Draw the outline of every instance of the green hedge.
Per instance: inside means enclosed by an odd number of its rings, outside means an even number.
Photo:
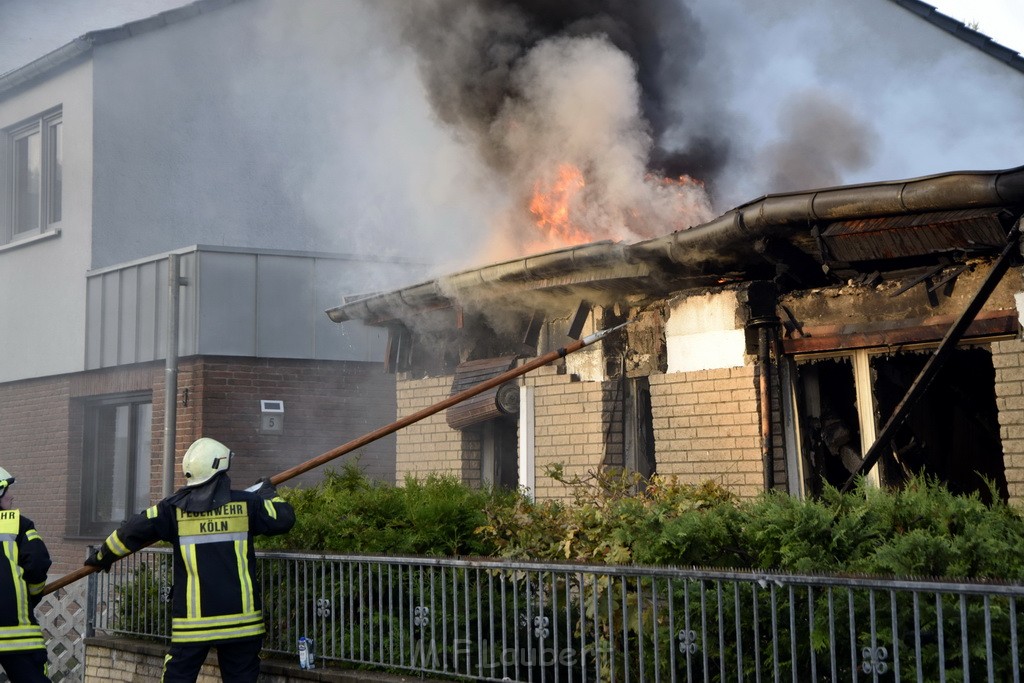
[[[260,548],[403,555],[478,556],[620,564],[676,565],[806,572],[850,572],[885,575],[1024,580],[1024,516],[1019,508],[999,503],[986,505],[979,496],[954,495],[934,481],[919,477],[897,492],[862,485],[846,495],[829,488],[820,500],[801,501],[785,494],[769,493],[744,501],[712,482],[693,487],[662,476],[645,482],[618,469],[569,479],[558,466],[546,473],[568,487],[568,499],[534,502],[517,493],[469,488],[450,476],[436,475],[394,486],[371,482],[352,466],[338,472],[328,472],[320,485],[306,489],[282,489],[282,495],[296,507],[297,524],[288,535],[260,540]]]
[[[452,476],[431,475],[422,480],[408,478],[403,486],[391,486],[369,480],[354,466],[349,465],[339,472],[328,470],[320,485],[304,489],[280,488],[281,495],[294,506],[297,520],[291,532],[284,536],[258,538],[259,549],[282,549],[315,552],[445,556],[485,556],[494,553],[495,545],[478,530],[487,523],[487,511],[513,507],[519,498],[517,493],[474,489],[460,483]]]

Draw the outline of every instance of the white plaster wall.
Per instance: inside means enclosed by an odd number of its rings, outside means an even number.
[[[63,107],[64,172],[60,235],[17,246],[0,246],[0,382],[80,371],[84,368],[85,310],[85,277],[91,259],[92,173],[92,65],[87,61],[66,70],[44,83],[0,100],[0,128],[5,128],[59,105]]]
[[[741,367],[744,363],[744,333],[736,313],[738,304],[735,291],[727,291],[687,297],[672,304],[665,327],[668,373]]]

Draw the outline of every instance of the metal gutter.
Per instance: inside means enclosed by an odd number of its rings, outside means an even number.
[[[450,306],[455,298],[463,299],[512,283],[538,282],[555,275],[564,275],[607,264],[625,262],[625,245],[610,241],[601,241],[521,258],[456,273],[387,293],[371,295],[327,310],[327,314],[334,323],[350,320],[371,320],[390,316],[409,309],[418,310]]]
[[[662,258],[677,264],[690,264],[711,259],[733,257],[741,250],[753,251],[753,244],[757,239],[811,228],[817,224],[900,215],[983,207],[1024,206],[1024,166],[1002,171],[969,171],[940,174],[905,180],[835,187],[803,192],[769,195],[740,206],[705,224],[632,245],[628,249],[629,256],[637,259]]]

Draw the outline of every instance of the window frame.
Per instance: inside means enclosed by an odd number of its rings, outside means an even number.
[[[153,448],[153,397],[151,392],[128,393],[85,400],[83,415],[82,450],[82,471],[79,510],[79,532],[84,536],[105,536],[123,521],[141,509],[135,509],[141,500],[150,501],[152,496],[151,488]],[[128,433],[126,438],[127,448],[123,490],[111,493],[119,495],[123,510],[122,519],[98,519],[96,514],[99,495],[97,481],[101,471],[99,467],[100,457],[117,457],[101,448],[103,436],[101,432],[100,419],[104,410],[116,409],[121,407],[128,407]],[[146,490],[136,485],[140,468],[143,464],[149,471]],[[139,411],[142,406],[148,406],[149,424],[141,424]],[[148,432],[148,452],[139,452],[140,438]]]
[[[0,245],[22,241],[58,230],[63,216],[63,130],[62,107],[56,107],[13,125],[0,131],[0,157],[2,164],[0,179],[3,183],[0,195],[3,210],[0,219]],[[17,174],[16,169],[18,158],[16,151],[18,142],[35,134],[39,136],[39,188],[34,225],[19,230]]]

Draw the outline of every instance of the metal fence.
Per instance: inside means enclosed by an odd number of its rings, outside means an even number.
[[[299,637],[312,638],[317,661],[439,676],[494,681],[585,682],[676,681],[971,681],[1020,681],[1022,664],[1020,624],[1024,623],[1024,584],[903,580],[647,567],[624,567],[475,560],[260,553],[258,564],[268,628],[265,650],[294,658]],[[168,632],[169,553],[147,550],[120,561],[110,573],[90,576],[90,619],[95,628],[124,635],[165,639]]]

